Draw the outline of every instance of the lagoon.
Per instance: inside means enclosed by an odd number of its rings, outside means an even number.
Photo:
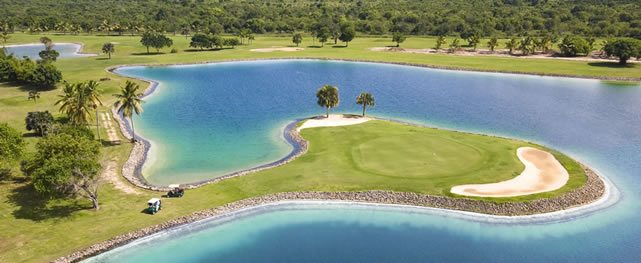
[[[39,44],[29,44],[13,45],[9,45],[5,47],[7,54],[12,54],[16,57],[20,58],[27,57],[33,60],[40,59],[39,52],[45,49],[44,44],[37,43]],[[59,58],[72,58],[81,57],[92,56],[92,54],[88,54],[80,53],[82,46],[78,44],[70,43],[54,43],[53,49],[59,52],[60,55]]]
[[[641,135],[641,89],[637,86],[619,86],[595,80],[451,71],[382,64],[308,60],[279,60],[162,67],[127,67],[116,70],[120,74],[159,81],[160,85],[155,93],[146,98],[145,113],[135,121],[140,135],[152,141],[156,161],[147,165],[144,172],[150,182],[161,184],[205,179],[278,159],[290,150],[282,135],[282,127],[293,120],[324,112],[315,103],[314,93],[322,84],[329,83],[339,86],[342,98],[338,112],[360,112],[354,101],[357,93],[363,90],[373,92],[378,104],[371,112],[378,117],[400,119],[432,126],[511,137],[532,141],[557,149],[584,162],[612,180],[624,196],[620,202],[605,210],[568,221],[545,224],[508,224],[480,222],[427,213],[413,213],[403,210],[357,209],[351,206],[296,207],[298,209],[269,210],[228,221],[215,223],[190,234],[178,232],[179,239],[153,241],[166,252],[148,258],[150,262],[163,256],[168,260],[174,255],[184,255],[187,262],[216,260],[241,262],[265,260],[322,262],[335,260],[348,261],[423,261],[431,259],[489,262],[513,262],[570,261],[601,262],[605,261],[640,262],[641,210]],[[102,259],[119,259],[118,254],[131,255],[126,249]]]

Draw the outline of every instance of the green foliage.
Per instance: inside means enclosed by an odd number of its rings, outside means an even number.
[[[454,38],[450,44],[449,46],[450,48],[450,52],[460,51],[459,50],[461,49],[460,40],[461,39],[455,38]]]
[[[300,46],[298,45],[302,42],[303,38],[301,33],[296,33],[292,35],[292,43],[296,44],[296,46]]]
[[[509,54],[513,54],[514,50],[517,48],[519,44],[519,40],[513,37],[509,41],[505,43],[505,47],[509,50]]]
[[[73,136],[74,133],[70,134],[64,133],[55,133],[41,139],[36,146],[36,153],[27,160],[22,167],[24,173],[30,177],[35,188],[38,192],[50,197],[63,198],[73,198],[78,196],[82,196],[91,200],[95,209],[98,209],[98,198],[97,194],[99,174],[101,167],[99,161],[100,145],[95,141],[82,136]]]
[[[38,87],[46,89],[54,88],[62,79],[62,74],[52,63],[44,62],[38,62],[36,68],[30,81],[30,83]]]
[[[375,101],[374,97],[371,93],[367,92],[362,92],[357,96],[356,101],[356,103],[363,106],[363,109],[362,116],[365,116],[367,107],[371,107],[375,105]]]
[[[223,41],[225,46],[232,46],[230,47],[234,48],[242,43],[240,42],[239,38],[225,38]]]
[[[111,59],[111,54],[114,53],[115,53],[115,45],[113,43],[109,42],[105,43],[104,43],[101,49],[103,53],[108,54],[109,59]]]
[[[20,59],[10,56],[0,55],[0,81],[7,81],[36,86],[36,87],[45,89],[54,88],[62,79],[62,74],[50,61],[52,60],[44,60],[36,62],[28,58]]]
[[[567,36],[558,44],[560,51],[560,55],[568,57],[574,57],[580,55],[588,55],[590,52],[590,46],[587,40],[581,37],[575,36]]]
[[[495,37],[493,37],[488,41],[487,46],[490,50],[492,52],[494,52],[496,47],[498,47],[498,39]]]
[[[36,102],[37,104],[37,101],[40,97],[40,92],[36,90],[31,90],[33,91],[29,91],[28,96],[28,100],[33,100],[35,104]]]
[[[59,52],[53,49],[46,49],[39,52],[39,57],[44,61],[56,61],[60,54],[59,53]]]
[[[406,36],[401,32],[394,32],[392,37],[392,41],[395,42],[397,47],[401,46],[400,45],[400,43],[402,43],[406,40]]]
[[[25,122],[26,130],[33,131],[40,136],[46,136],[51,128],[53,124],[54,120],[53,116],[47,111],[37,111],[35,112],[29,112],[25,118]]]
[[[0,123],[0,179],[4,179],[11,174],[11,168],[21,157],[24,151],[25,145],[22,136],[20,132],[12,128],[5,123]]]
[[[319,89],[316,94],[317,100],[317,104],[322,107],[326,108],[326,114],[328,118],[330,109],[338,106],[339,102],[339,92],[337,87],[329,85],[325,85]]]
[[[198,48],[202,50],[206,48],[208,49],[212,47],[212,42],[209,36],[208,35],[199,33],[192,36],[191,39],[189,46],[193,48]]]
[[[522,55],[528,55],[534,52],[535,50],[535,40],[534,38],[530,36],[525,36],[527,37],[522,38],[519,43],[518,48],[521,52]]]
[[[356,30],[354,24],[350,22],[343,22],[340,27],[341,33],[339,37],[339,41],[345,42],[345,45],[348,46],[348,43],[352,41],[355,38],[356,34]]]
[[[54,105],[59,105],[60,112],[66,114],[72,124],[80,125],[87,124],[91,118],[91,111],[92,109],[97,111],[97,107],[101,105],[99,85],[96,81],[89,81],[72,84],[70,83],[66,83],[62,95],[58,95],[59,99]],[[96,122],[98,122],[97,115],[96,117]]]
[[[641,40],[623,38],[623,39],[610,40],[604,45],[603,50],[608,56],[614,56],[619,58],[619,63],[624,66],[630,58],[634,57],[641,58]]]
[[[331,35],[329,30],[328,27],[322,26],[324,27],[319,28],[316,33],[316,37],[321,44],[321,46],[324,46],[324,43],[326,43]]]
[[[140,90],[140,86],[130,81],[127,81],[125,86],[121,88],[120,92],[119,94],[115,94],[116,100],[114,103],[114,107],[116,107],[118,112],[124,116],[130,118],[131,122],[132,134],[131,142],[135,142],[135,132],[133,119],[132,117],[133,113],[139,115],[143,112],[142,105],[145,102],[140,98],[144,95]]]
[[[158,54],[162,48],[167,47],[171,47],[173,44],[173,40],[162,34],[157,32],[145,32],[142,36],[140,41],[142,45],[146,47],[147,49],[147,53],[149,53],[149,48],[151,47],[156,49]]]
[[[446,40],[444,36],[440,35],[439,35],[436,40],[436,44],[435,48],[436,50],[440,50],[442,47],[442,45],[446,44]]]

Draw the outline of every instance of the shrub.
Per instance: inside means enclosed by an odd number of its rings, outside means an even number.
[[[566,36],[558,46],[559,46],[562,56],[571,57],[582,55],[588,55],[590,52],[590,46],[587,40],[583,38],[576,36]]]

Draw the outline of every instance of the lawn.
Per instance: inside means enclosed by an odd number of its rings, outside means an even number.
[[[140,195],[125,194],[106,183],[101,191],[101,210],[97,212],[89,210],[90,203],[84,200],[43,202],[29,186],[24,184],[6,184],[0,186],[0,213],[2,222],[0,229],[0,262],[26,261],[33,262],[50,260],[79,248],[104,240],[116,235],[161,222],[196,211],[251,197],[273,193],[299,191],[346,191],[379,190],[403,191],[450,196],[449,189],[454,185],[470,183],[486,183],[509,179],[520,173],[524,167],[515,154],[516,148],[523,146],[543,147],[515,140],[429,128],[419,127],[384,121],[372,121],[359,125],[339,127],[304,129],[301,135],[310,142],[309,152],[286,165],[256,173],[227,180],[186,192],[185,198],[165,200],[163,211],[153,216],[142,213],[147,199],[161,194],[143,191]],[[500,201],[521,201],[556,195],[578,187],[585,182],[585,176],[578,164],[560,153],[555,153],[557,157],[570,172],[571,177],[568,185],[554,192],[518,198],[507,198]]]
[[[188,192],[186,198],[166,201],[166,208],[154,217],[140,213],[148,198],[160,194],[140,190],[140,195],[125,194],[107,182],[100,190],[101,211],[89,211],[90,203],[84,200],[45,202],[24,182],[0,182],[0,262],[40,262],[50,260],[74,250],[125,232],[161,222],[199,210],[254,196],[277,192],[311,190],[327,191],[388,190],[447,195],[450,187],[457,184],[490,182],[509,178],[519,173],[523,167],[516,157],[515,148],[529,144],[518,141],[389,123],[373,122],[357,126],[303,130],[303,136],[311,141],[309,153],[287,165],[258,173],[228,180]],[[105,106],[101,110],[106,111],[113,101],[112,96],[127,79],[107,72],[105,68],[116,65],[181,63],[260,58],[305,57],[357,59],[396,62],[404,62],[443,67],[452,67],[476,70],[513,71],[540,74],[564,74],[593,77],[606,76],[641,78],[641,65],[636,64],[627,68],[577,61],[443,55],[424,55],[375,52],[368,48],[394,44],[387,38],[357,38],[346,47],[329,45],[319,49],[306,37],[303,42],[304,51],[261,53],[248,51],[253,48],[291,45],[291,37],[259,36],[251,45],[216,51],[188,51],[189,38],[173,36],[175,46],[180,52],[147,55],[136,36],[96,36],[48,35],[55,42],[84,42],[86,52],[97,53],[104,42],[116,42],[116,52],[110,61],[105,56],[60,60],[56,62],[66,81],[73,82],[109,78],[101,82]],[[61,92],[60,88],[43,92],[37,102],[27,100],[28,88],[0,82],[0,120],[24,132],[30,150],[37,140],[24,130],[24,119],[28,111],[47,110],[58,113],[54,103]],[[555,192],[505,200],[527,200],[555,195],[581,185],[585,179],[579,166],[567,157],[556,153],[559,159],[573,175],[568,186]],[[122,166],[132,146],[125,142],[123,145],[103,147],[103,162],[112,160]],[[416,48],[433,47],[435,38],[409,38],[401,47]],[[13,34],[10,43],[36,43],[41,35]]]

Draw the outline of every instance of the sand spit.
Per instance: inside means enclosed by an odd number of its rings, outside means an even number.
[[[522,147],[517,150],[517,155],[520,160],[525,166],[524,171],[516,177],[509,180],[495,183],[483,184],[475,184],[461,185],[452,187],[451,192],[458,195],[482,197],[508,197],[521,196],[552,191],[562,188],[568,182],[569,176],[567,171],[553,155],[545,151],[530,147]]]

